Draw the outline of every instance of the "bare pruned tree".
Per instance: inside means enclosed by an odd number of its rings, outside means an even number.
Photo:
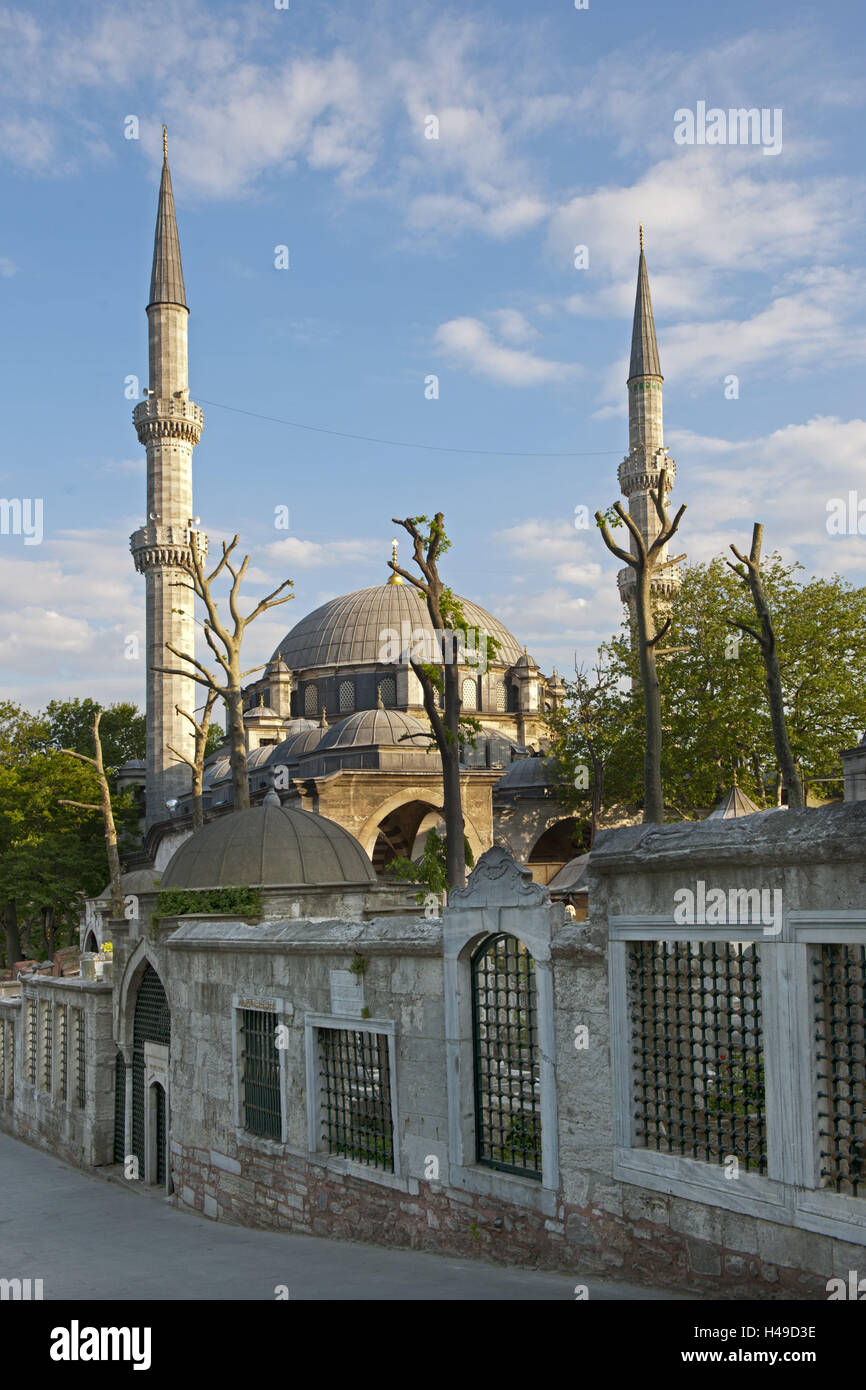
[[[790,744],[784,707],[784,700],[775,631],[760,572],[763,525],[756,522],[753,526],[753,534],[750,554],[747,558],[731,543],[731,549],[739,563],[726,562],[749,590],[760,626],[760,632],[739,620],[727,619],[727,624],[749,634],[758,644],[764,664],[776,759],[781,773],[782,785],[788,790],[788,806],[801,809],[805,804],[803,789]]]
[[[221,669],[222,680],[189,653],[180,651],[169,642],[166,649],[194,670],[163,667],[153,668],[165,673],[189,676],[224,700],[226,706],[235,810],[248,809],[250,804],[246,760],[246,746],[243,716],[242,680],[263,666],[241,671],[241,645],[247,627],[264,612],[293,598],[293,594],[282,592],[293,585],[293,580],[286,580],[259,602],[245,618],[239,611],[240,589],[250,562],[250,555],[245,556],[238,569],[229,560],[238,543],[237,534],[228,545],[222,542],[222,556],[210,574],[206,574],[194,532],[190,532],[192,563],[189,582],[178,585],[190,589],[203,602],[207,615],[203,624],[205,638]],[[213,592],[214,582],[225,572],[232,578],[228,598],[231,626],[222,621]]]
[[[672,620],[669,615],[657,633],[652,607],[652,579],[659,570],[669,569],[685,558],[685,553],[670,559],[664,558],[663,550],[678,529],[687,504],[681,505],[674,519],[670,520],[665,499],[665,474],[661,473],[656,489],[650,493],[660,524],[660,531],[648,546],[637,524],[618,500],[612,509],[630,531],[635,553],[618,547],[611,536],[607,518],[599,511],[594,514],[605,543],[610,552],[635,571],[634,616],[645,711],[644,798],[644,823],[661,823],[664,819],[664,801],[661,778],[661,708],[656,659],[663,652],[656,646],[670,629]]]
[[[421,685],[424,705],[441,759],[443,776],[443,809],[446,831],[446,874],[449,889],[465,885],[466,847],[460,780],[461,697],[456,642],[450,652],[444,651],[446,631],[467,633],[466,622],[459,601],[442,581],[438,571],[438,559],[451,546],[444,531],[444,514],[440,512],[431,521],[425,516],[392,520],[406,531],[412,540],[414,561],[420,572],[420,578],[399,566],[394,558],[389,562],[391,569],[424,595],[432,627],[443,647],[442,666],[420,661],[410,652],[409,662]],[[438,708],[436,695],[442,692],[444,709]],[[423,535],[420,525],[429,528]]]
[[[124,905],[116,830],[111,802],[110,788],[104,766],[99,727],[102,711],[99,707],[95,712],[92,732],[95,756],[91,757],[64,747],[61,752],[90,765],[96,770],[100,791],[100,804],[89,804],[61,798],[59,804],[72,806],[80,809],[101,811],[104,821],[107,855],[110,879],[112,917],[119,918],[124,916]]]
[[[193,715],[179,706],[175,707],[178,713],[192,725],[194,736],[194,752],[192,758],[168,744],[169,749],[180,760],[187,764],[192,770],[192,809],[193,831],[201,829],[204,823],[203,792],[203,776],[205,753],[214,705],[218,697],[218,691],[212,685],[208,690],[200,722]]]

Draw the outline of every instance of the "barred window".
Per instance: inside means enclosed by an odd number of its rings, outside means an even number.
[[[476,710],[478,707],[478,688],[476,679],[467,677],[463,679],[461,689],[461,703],[463,708],[469,710]]]
[[[52,1018],[51,1005],[49,1001],[41,1001],[40,1033],[41,1051],[40,1090],[50,1093],[51,1089],[52,1047]]]
[[[85,1105],[86,1090],[85,1077],[85,1039],[84,1012],[82,1008],[70,1009],[70,1035],[72,1042],[72,1058],[74,1066],[74,1075],[72,1089],[71,1101],[78,1109],[83,1109]]]
[[[378,685],[378,692],[384,708],[395,708],[397,701],[396,680],[394,676],[388,675],[380,678]]]
[[[494,685],[494,707],[497,712],[506,712],[506,703],[507,703],[505,682],[500,678],[496,678]]]
[[[0,1019],[0,1104],[13,1096],[14,1086],[13,1080],[14,1074],[14,1025],[11,1020]]]
[[[277,1016],[275,1012],[262,1009],[241,1009],[241,1085],[243,1125],[248,1132],[266,1138],[280,1140],[282,1135],[282,1122],[279,1054],[276,1045]]]
[[[629,988],[633,1065],[635,1145],[717,1164],[734,1155],[744,1168],[764,1174],[768,1170],[762,1032],[760,950],[753,942],[640,941],[629,944]]]
[[[35,1087],[37,1082],[37,1006],[35,1000],[29,999],[26,1006],[26,1062],[28,1083]]]
[[[316,684],[310,683],[305,686],[304,693],[304,713],[307,718],[314,716],[318,713],[318,694]]]
[[[476,1159],[480,1164],[538,1179],[542,1178],[540,1091],[540,1062],[537,1027],[537,1000],[534,958],[516,937],[501,934],[483,941],[473,956],[471,966],[475,1076]]]
[[[62,1005],[57,1007],[56,1013],[55,1032],[57,1051],[56,1086],[58,1097],[65,1102],[67,1095],[68,1063],[67,1032],[67,1009]]]
[[[821,1185],[851,1196],[866,1196],[866,945],[829,944],[820,948],[815,979],[817,1012],[818,1116],[819,1149],[821,1164]]]
[[[388,1034],[365,1030],[323,1028],[318,1030],[321,1132],[319,1141],[327,1151],[390,1172],[394,1172],[394,1145]]]
[[[348,679],[340,681],[339,688],[339,709],[340,713],[349,714],[355,710],[355,684],[353,680]]]

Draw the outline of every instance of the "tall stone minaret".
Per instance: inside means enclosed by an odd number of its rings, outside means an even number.
[[[621,489],[628,501],[629,514],[635,520],[646,544],[651,544],[661,528],[651,494],[663,474],[665,479],[665,497],[669,496],[675,480],[676,466],[663,442],[662,393],[663,377],[661,373],[641,225],[640,234],[640,252],[627,390],[629,394],[629,452],[618,468],[618,478]],[[679,570],[675,568],[658,570],[652,582],[653,593],[662,607],[680,582]],[[627,566],[618,575],[619,592],[624,603],[632,606],[635,582],[633,570]],[[630,545],[631,553],[637,553],[633,539]],[[663,550],[663,559],[667,556],[667,546]]]
[[[189,770],[169,749],[169,745],[193,753],[191,725],[177,713],[177,706],[193,714],[201,688],[189,677],[156,673],[154,666],[183,666],[165,647],[169,641],[181,652],[194,653],[193,595],[183,585],[190,560],[190,529],[194,522],[192,491],[192,450],[199,440],[203,424],[202,410],[188,398],[188,316],[167,150],[166,132],[163,126],[163,164],[156,225],[150,293],[147,307],[149,350],[149,387],[132,414],[137,433],[147,452],[147,522],[129,539],[135,566],[146,580],[146,713],[147,721],[146,826],[169,816],[165,803],[188,790]],[[206,550],[207,537],[197,536],[200,550]]]

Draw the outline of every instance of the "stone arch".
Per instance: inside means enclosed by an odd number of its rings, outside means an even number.
[[[418,802],[427,808],[419,825],[432,813],[442,814],[441,795],[433,792],[427,787],[407,787],[392,795],[379,805],[370,815],[355,835],[367,854],[372,859],[382,823],[389,816],[403,807]],[[464,810],[465,832],[476,861],[486,847],[470,818]]]
[[[585,835],[578,840],[571,839],[571,834],[577,827],[577,817],[567,815],[552,817],[535,839],[529,851],[527,863],[546,862],[545,856],[549,850],[555,851],[552,857],[556,859],[558,852],[564,852],[567,856],[562,862],[566,862],[584,852],[587,846],[581,842],[588,837],[588,826]]]

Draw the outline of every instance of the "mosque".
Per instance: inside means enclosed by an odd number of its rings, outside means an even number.
[[[381,878],[395,856],[418,857],[429,829],[441,823],[441,768],[408,655],[419,638],[434,640],[424,598],[390,568],[387,581],[332,599],[299,621],[278,645],[261,676],[243,691],[251,804],[275,789],[284,805],[327,817],[353,835]],[[189,316],[165,137],[148,305],[150,383],[132,418],[147,455],[147,522],[130,537],[134,564],[146,581],[147,759],[124,766],[120,785],[140,785],[145,843],[135,866],[162,869],[192,829],[190,774],[172,749],[191,749],[192,731],[181,711],[194,712],[202,689],[188,676],[163,672],[167,642],[177,651],[194,651],[192,596],[180,588],[193,534],[201,551],[208,550],[193,505],[192,456],[204,425],[203,414],[189,394],[187,329]],[[479,632],[478,651],[464,651],[460,674],[462,709],[480,723],[480,733],[461,750],[466,835],[475,858],[495,843],[507,849],[545,885],[586,846],[577,838],[576,822],[558,802],[545,757],[546,715],[564,696],[564,683],[555,670],[546,677],[527,649],[496,617],[467,598],[462,601],[468,624]],[[629,374],[629,452],[619,469],[619,483],[644,534],[651,541],[659,525],[649,495],[661,475],[671,488],[676,468],[662,441],[662,379],[642,237]],[[204,773],[204,808],[208,820],[231,810],[232,784],[227,748],[210,757]],[[629,602],[629,570],[619,577],[621,596]]]

